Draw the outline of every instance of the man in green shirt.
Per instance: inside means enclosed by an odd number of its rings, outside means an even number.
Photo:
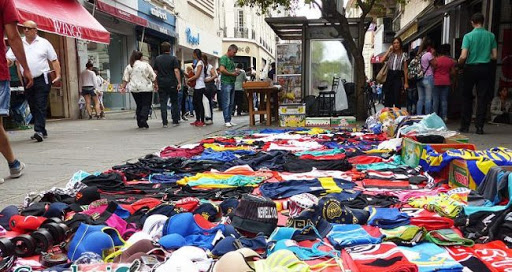
[[[231,122],[232,111],[233,109],[235,92],[234,87],[236,79],[239,73],[239,71],[235,69],[235,65],[233,61],[233,57],[237,54],[238,48],[235,44],[231,44],[228,48],[227,53],[220,58],[220,71],[222,75],[221,78],[221,96],[220,96],[223,114],[224,119],[226,127],[231,127],[236,124]]]
[[[469,132],[469,127],[471,122],[473,99],[473,89],[476,84],[477,100],[477,108],[475,124],[477,134],[484,134],[483,128],[489,101],[492,96],[490,85],[491,85],[491,60],[496,60],[497,56],[497,45],[495,35],[491,32],[483,28],[484,16],[480,13],[475,13],[471,18],[471,23],[474,29],[463,37],[461,56],[458,61],[460,65],[464,64],[464,73],[463,102],[460,132]]]

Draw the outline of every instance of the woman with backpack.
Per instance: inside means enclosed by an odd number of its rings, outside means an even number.
[[[429,37],[425,37],[422,42],[419,49],[417,57],[420,59],[420,71],[418,71],[417,79],[418,99],[416,110],[417,115],[426,114],[432,114],[432,94],[434,86],[434,75],[432,63],[434,59],[434,53],[435,51],[432,45],[432,41]]]
[[[383,85],[384,103],[384,107],[394,107],[401,108],[401,95],[404,90],[409,88],[408,79],[407,54],[403,52],[402,48],[403,46],[401,38],[393,38],[393,42],[383,59],[385,61],[387,61],[388,69],[386,80]]]

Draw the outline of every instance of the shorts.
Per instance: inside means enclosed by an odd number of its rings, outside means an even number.
[[[96,96],[95,90],[94,87],[82,87],[82,92],[80,93],[84,96],[87,95]]]
[[[5,81],[0,81],[0,116],[7,116],[9,115],[10,101],[10,81],[4,80]]]

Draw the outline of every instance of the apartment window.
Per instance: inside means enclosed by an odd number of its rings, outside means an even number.
[[[242,32],[244,28],[244,15],[243,10],[238,10],[237,18],[238,26],[237,24],[238,30]]]

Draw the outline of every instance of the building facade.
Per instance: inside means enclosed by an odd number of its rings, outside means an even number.
[[[265,79],[271,63],[275,60],[276,35],[264,20],[264,16],[258,15],[255,8],[245,6],[243,7],[236,6],[234,0],[226,0],[219,3],[223,15],[219,18],[222,31],[222,56],[231,44],[237,45],[239,49],[234,61],[237,63],[242,63],[244,69],[253,68],[256,73],[256,79]]]
[[[222,53],[222,39],[219,25],[220,11],[218,7],[220,0],[181,0],[176,2],[175,13],[177,17],[177,30],[179,37],[176,51],[176,55],[183,64],[192,63],[193,59],[193,49],[200,49],[203,53],[207,55],[209,63],[215,67]]]

